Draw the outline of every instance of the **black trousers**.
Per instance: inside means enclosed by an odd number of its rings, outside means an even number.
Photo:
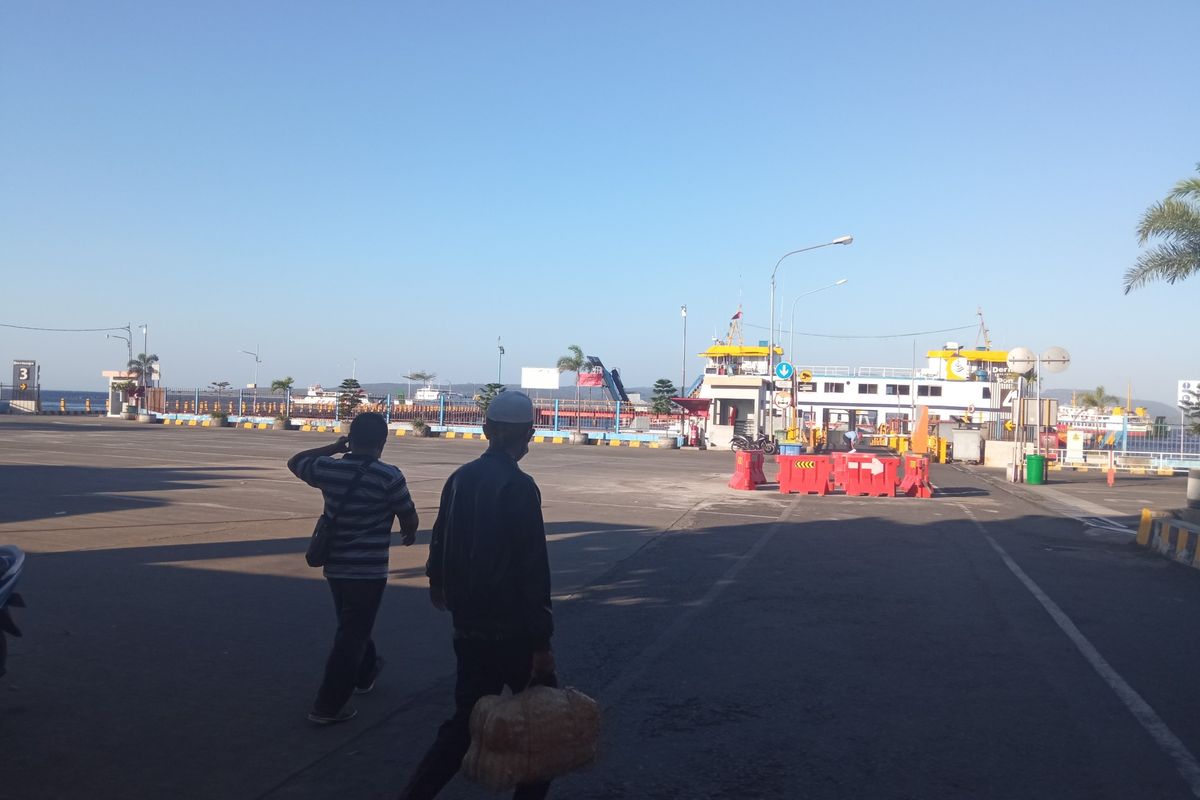
[[[454,645],[457,661],[454,715],[441,725],[435,741],[418,766],[416,772],[400,796],[401,800],[427,800],[434,797],[456,774],[470,745],[469,719],[476,702],[485,695],[499,694],[506,685],[516,694],[528,687],[531,674],[532,652],[527,642],[501,641],[497,642],[468,639],[456,639]],[[513,796],[514,800],[540,800],[546,796],[550,783],[517,786]],[[556,685],[556,680],[551,677],[539,679],[541,684]]]
[[[335,714],[350,698],[355,687],[368,683],[378,655],[371,635],[387,579],[361,579],[327,578],[332,595],[337,617],[337,629],[332,648],[326,663],[324,677],[312,709],[320,714]]]

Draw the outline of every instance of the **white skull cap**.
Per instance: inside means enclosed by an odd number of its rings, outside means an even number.
[[[533,405],[528,395],[518,391],[501,391],[488,405],[486,416],[488,420],[504,423],[529,424],[533,423]]]

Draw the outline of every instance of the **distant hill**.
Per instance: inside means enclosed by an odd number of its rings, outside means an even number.
[[[1165,416],[1168,422],[1178,421],[1179,409],[1162,402],[1135,398],[1131,399],[1133,407],[1142,407],[1146,408],[1148,416],[1152,419],[1158,416]],[[1071,402],[1073,390],[1079,396],[1093,389],[1080,390],[1062,389],[1051,389],[1043,392],[1043,397],[1055,399],[1065,405]],[[1118,405],[1124,405],[1125,399],[1122,395],[1118,401]]]

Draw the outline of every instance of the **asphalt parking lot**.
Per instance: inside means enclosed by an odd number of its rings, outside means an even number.
[[[789,496],[729,490],[730,453],[539,445],[521,464],[542,486],[554,579],[560,673],[606,706],[605,745],[600,764],[560,782],[552,797],[1191,797],[1178,770],[996,555],[999,546],[1053,597],[1191,750],[1200,748],[1200,726],[1186,709],[1200,694],[1186,677],[1200,650],[1171,633],[1189,609],[1200,611],[1200,575],[1140,552],[1122,530],[1144,505],[1180,505],[1184,479],[1058,478],[1046,488],[1005,486],[998,474],[950,466],[934,470],[935,500]],[[422,568],[441,484],[453,469],[483,451],[482,441],[393,439],[383,457],[404,469],[423,521],[417,545],[392,548],[391,578],[375,634],[389,665],[376,692],[359,701],[360,717],[345,725],[318,730],[304,720],[334,627],[328,592],[302,556],[320,498],[285,471],[287,456],[333,438],[315,433],[170,428],[72,419],[0,420],[0,539],[30,552],[20,619],[28,635],[13,646],[9,675],[0,680],[0,798],[301,798],[393,796],[449,709],[452,666],[448,620],[427,603]],[[489,797],[457,780],[445,797]]]

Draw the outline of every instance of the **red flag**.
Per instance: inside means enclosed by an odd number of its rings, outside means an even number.
[[[732,320],[737,320],[741,318],[742,316],[742,311],[740,308],[731,319]]]

